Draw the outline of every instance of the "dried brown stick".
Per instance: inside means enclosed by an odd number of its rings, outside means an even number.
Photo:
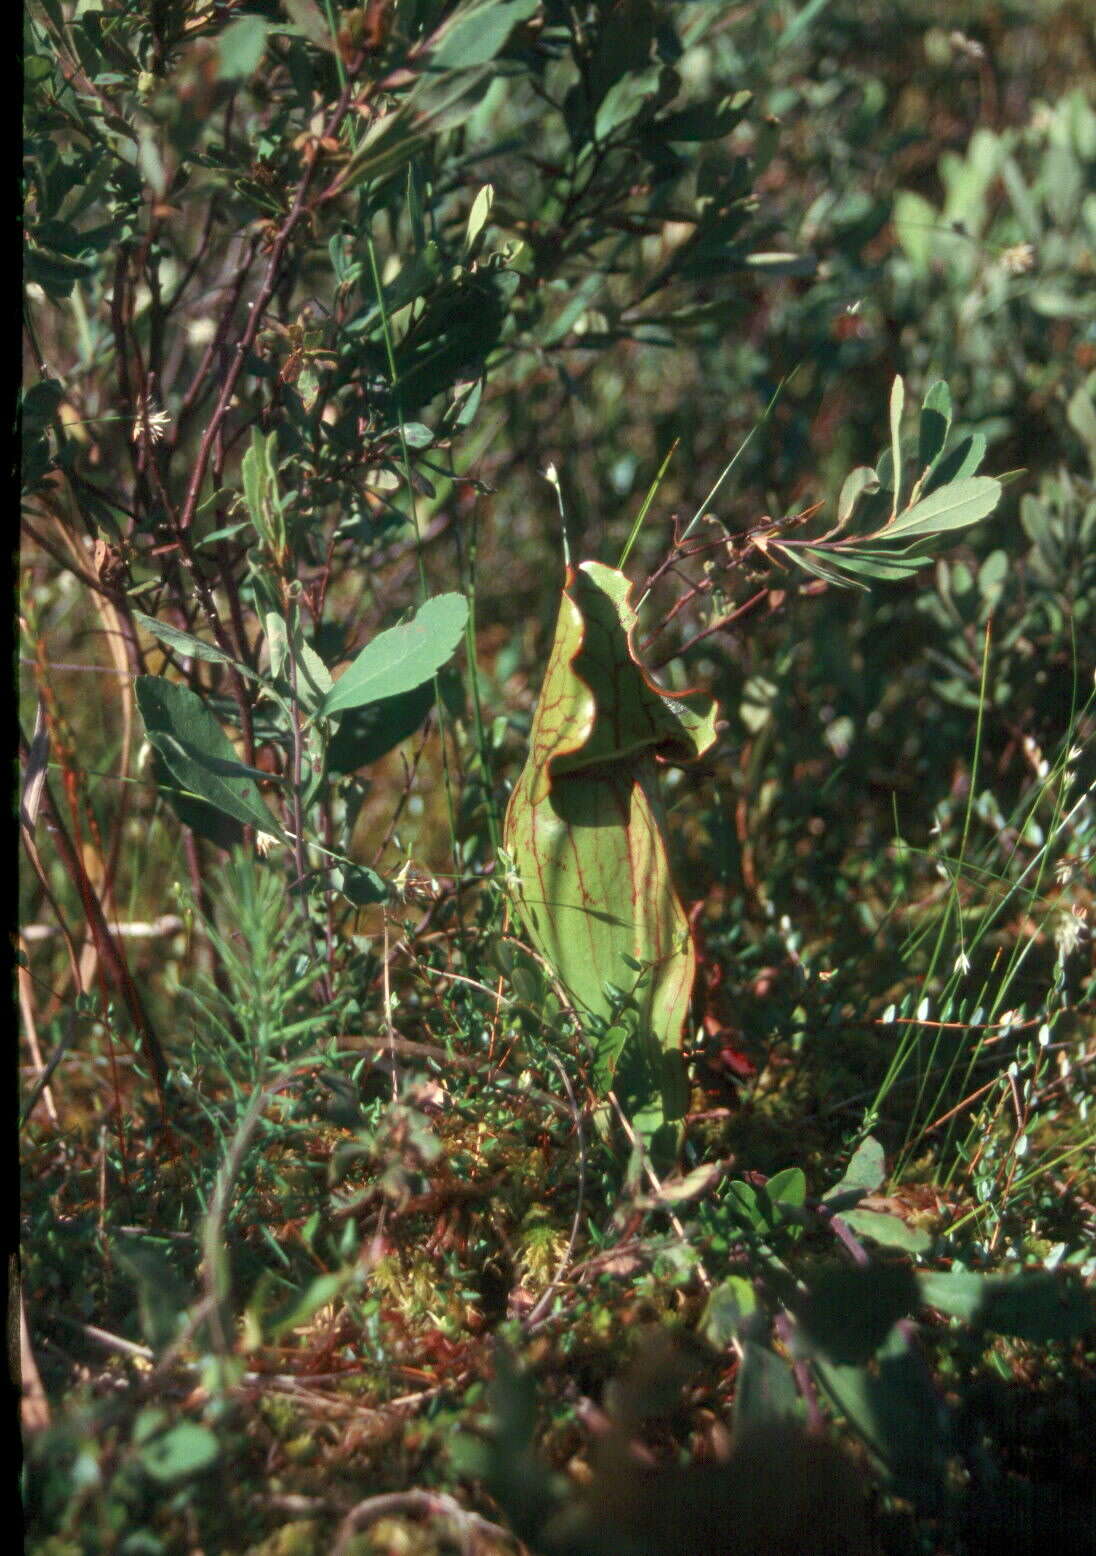
[[[133,1024],[139,1035],[143,1052],[151,1069],[163,1109],[165,1101],[167,1066],[162,1048],[118,944],[111,932],[102,908],[80,856],[70,840],[47,782],[43,776],[38,803],[40,814],[53,837],[59,858],[78,892],[86,919],[101,959],[119,988]],[[26,764],[30,762],[30,748],[20,727],[19,738],[20,756]]]
[[[364,1499],[348,1512],[339,1528],[330,1556],[345,1556],[356,1533],[381,1519],[400,1515],[451,1520],[465,1535],[477,1534],[517,1545],[517,1539],[511,1532],[468,1510],[447,1493],[412,1489],[404,1492],[383,1493]]]
[[[263,280],[225,376],[216,406],[204,430],[184,502],[179,515],[179,528],[184,531],[190,527],[197,509],[202,484],[249,352],[254,343],[278,282],[281,264],[296,226],[306,211],[306,200],[315,175],[318,159],[316,155],[308,159],[289,212],[274,239]],[[321,139],[333,138],[350,108],[351,86],[347,83],[333,112],[323,129]]]

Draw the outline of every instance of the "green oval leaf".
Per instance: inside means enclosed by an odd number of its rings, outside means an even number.
[[[325,716],[350,708],[354,708],[412,691],[429,680],[454,652],[464,631],[468,615],[466,597],[456,593],[447,593],[425,601],[412,622],[383,631],[365,647],[323,700],[319,711]]]
[[[136,697],[149,741],[182,787],[230,817],[286,841],[286,835],[265,804],[249,770],[240,761],[220,725],[197,694],[162,677],[142,676],[135,683]]]
[[[886,1175],[885,1156],[882,1144],[872,1136],[867,1136],[854,1153],[842,1178],[824,1197],[824,1202],[828,1204],[839,1198],[845,1203],[853,1202],[847,1196],[854,1195],[858,1198],[874,1192],[882,1186]]]
[[[155,1480],[167,1484],[182,1480],[207,1468],[217,1460],[220,1450],[217,1439],[211,1431],[193,1423],[183,1422],[147,1443],[141,1451],[139,1457],[142,1468]]]
[[[850,520],[861,495],[879,490],[879,482],[875,470],[868,466],[859,466],[852,469],[842,485],[838,503],[838,526],[844,526]]]
[[[504,48],[516,26],[532,17],[538,9],[538,0],[474,0],[471,4],[459,8],[445,21],[432,41],[430,67],[432,71],[459,71],[491,62]]]
[[[931,1245],[932,1239],[925,1230],[909,1226],[897,1216],[891,1214],[853,1208],[843,1213],[843,1219],[852,1230],[860,1236],[871,1240],[880,1246],[894,1247],[912,1253],[924,1253]]]
[[[919,422],[918,461],[921,470],[925,471],[935,463],[944,449],[952,422],[952,403],[949,387],[945,381],[937,380],[929,389],[924,399]]]
[[[930,535],[966,527],[984,518],[996,507],[1001,491],[1000,482],[990,477],[983,476],[955,482],[934,492],[915,504],[882,532],[887,539]]]

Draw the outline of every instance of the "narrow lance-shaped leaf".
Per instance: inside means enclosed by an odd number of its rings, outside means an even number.
[[[185,655],[208,662],[234,665],[244,675],[252,679],[257,679],[249,669],[217,646],[206,642],[186,632],[162,622],[136,609],[132,612],[135,622],[161,641]]]
[[[904,408],[905,396],[904,383],[900,375],[895,377],[892,387],[889,411],[891,446],[891,455],[894,477],[893,512],[897,512],[900,500],[902,468],[901,437],[901,422]]]
[[[842,587],[850,585],[864,590],[866,586],[853,579],[843,577],[829,565],[830,555],[815,548],[785,546],[775,542],[770,542],[770,549],[811,575],[826,582]],[[822,556],[827,565],[823,565]]]
[[[932,559],[925,556],[906,556],[900,553],[894,554],[869,549],[855,548],[839,548],[835,546],[824,550],[813,548],[804,548],[804,552],[818,563],[864,577],[886,580],[905,579]]]
[[[695,969],[695,954],[685,914],[672,882],[656,776],[656,758],[690,759],[706,751],[715,740],[715,706],[708,697],[676,696],[652,683],[636,659],[632,639],[636,620],[625,575],[602,564],[587,562],[568,570],[555,637],[531,731],[529,756],[508,806],[503,838],[521,882],[518,909],[531,942],[553,968],[578,1008],[610,1020],[618,1003],[611,989],[623,991],[635,1008],[653,1094],[663,1118],[679,1117],[685,1101],[679,1054]]]

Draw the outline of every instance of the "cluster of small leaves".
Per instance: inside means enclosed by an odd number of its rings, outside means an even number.
[[[839,497],[836,524],[816,541],[755,537],[755,544],[830,584],[867,587],[862,579],[902,580],[930,561],[927,544],[939,536],[962,530],[986,518],[997,505],[1001,492],[1000,481],[976,474],[986,453],[985,437],[975,433],[946,453],[953,413],[950,390],[942,380],[931,386],[920,411],[914,480],[907,493],[903,483],[907,461],[901,440],[906,387],[900,377],[894,380],[890,400],[890,442],[874,467],[857,467],[847,476]],[[855,523],[856,532],[842,534]]]

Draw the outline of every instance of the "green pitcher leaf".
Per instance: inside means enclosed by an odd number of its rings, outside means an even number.
[[[695,972],[695,956],[687,919],[672,882],[656,775],[656,759],[688,760],[705,752],[714,742],[716,707],[707,697],[677,696],[654,684],[638,662],[632,640],[636,619],[625,575],[600,563],[588,562],[568,571],[553,645],[531,731],[529,757],[510,799],[503,839],[521,883],[517,907],[532,944],[550,964],[578,1008],[612,1023],[623,1005],[636,1013],[637,1032],[667,1119],[681,1116],[685,1100],[679,1051]]]

